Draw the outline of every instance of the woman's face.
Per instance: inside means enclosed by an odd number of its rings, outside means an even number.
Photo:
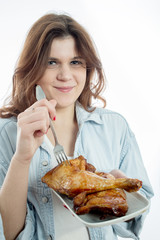
[[[38,84],[42,87],[45,93],[48,100],[55,99],[57,102],[57,108],[61,108],[66,107],[73,105],[80,95],[84,87],[86,80],[86,63],[84,59],[80,56],[79,56],[77,52],[74,38],[71,36],[63,38],[55,38],[52,43],[49,57],[48,62],[48,66]]]

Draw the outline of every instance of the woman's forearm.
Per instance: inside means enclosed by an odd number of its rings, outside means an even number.
[[[6,239],[7,240],[13,240],[22,230],[24,226],[26,214],[27,196],[28,186],[29,164],[21,163],[23,162],[19,161],[18,156],[13,156],[13,157],[6,176],[4,182],[0,191],[0,210],[3,222],[4,232]]]
[[[5,237],[6,237],[6,240],[11,240],[15,239],[18,234],[23,230],[25,222],[27,205],[28,180],[29,176],[29,168],[31,160],[39,146],[42,144],[45,135],[49,127],[49,116],[52,116],[52,119],[55,115],[55,108],[56,102],[52,100],[52,102],[42,99],[41,101],[37,101],[31,106],[23,112],[20,113],[17,118],[17,133],[16,150],[15,154],[12,159],[7,173],[4,182],[0,191],[0,212],[2,217]]]

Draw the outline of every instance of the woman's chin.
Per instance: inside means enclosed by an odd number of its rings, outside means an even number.
[[[57,102],[56,108],[66,108],[71,106],[75,104],[75,102],[67,101],[59,101],[61,102]]]

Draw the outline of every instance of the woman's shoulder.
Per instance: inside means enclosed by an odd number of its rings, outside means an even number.
[[[0,134],[4,129],[8,131],[14,128],[16,128],[16,125],[17,121],[15,117],[10,117],[12,118],[0,118]]]
[[[94,113],[100,115],[101,117],[102,118],[114,121],[125,122],[123,123],[127,124],[127,122],[124,116],[121,114],[115,111],[104,108],[96,108],[94,111]]]
[[[128,132],[130,136],[134,136],[134,134],[130,128],[130,127],[127,120],[126,119],[123,115],[115,111],[114,111],[107,109],[100,108],[96,108],[94,112],[94,114],[100,115],[99,116],[102,122],[102,124],[106,125],[108,129],[113,129],[118,132],[120,131],[121,132],[126,131]]]

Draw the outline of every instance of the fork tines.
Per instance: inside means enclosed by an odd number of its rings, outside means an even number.
[[[55,153],[55,157],[57,162],[59,163],[57,164],[60,164],[64,162],[66,163],[64,164],[69,164],[70,166],[70,163],[64,151],[59,152]]]

